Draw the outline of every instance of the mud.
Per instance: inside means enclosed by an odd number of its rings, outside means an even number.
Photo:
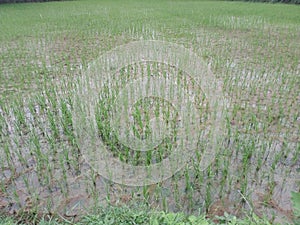
[[[291,191],[299,191],[300,173],[299,142],[296,136],[287,142],[276,135],[265,137],[258,133],[248,134],[240,132],[240,136],[235,138],[231,136],[223,145],[215,161],[207,171],[197,171],[197,160],[191,159],[185,170],[179,172],[169,179],[158,184],[142,188],[130,187],[112,183],[93,171],[81,156],[68,131],[72,131],[72,126],[64,127],[62,123],[57,123],[57,135],[48,119],[51,101],[46,106],[36,105],[30,108],[25,105],[22,109],[25,114],[23,125],[14,108],[1,108],[1,138],[0,145],[1,149],[0,172],[0,211],[12,215],[21,215],[25,213],[31,215],[48,215],[62,217],[72,220],[76,220],[99,205],[104,206],[108,204],[121,205],[119,204],[146,203],[152,207],[172,211],[183,211],[189,213],[198,213],[200,208],[213,218],[214,215],[221,215],[225,212],[239,216],[243,216],[245,212],[251,210],[260,216],[267,214],[271,220],[279,221],[292,221],[292,211],[290,197]],[[54,113],[54,121],[59,121],[63,116],[60,110]],[[237,131],[241,120],[236,118],[231,124]]]

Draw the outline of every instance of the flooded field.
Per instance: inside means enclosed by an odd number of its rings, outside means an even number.
[[[0,23],[7,30],[0,35],[0,213],[29,218],[42,217],[48,215],[75,221],[100,206],[111,205],[131,205],[146,204],[154,209],[195,214],[200,211],[212,218],[217,215],[222,216],[224,212],[241,217],[250,211],[261,217],[267,216],[269,220],[282,223],[292,221],[291,191],[300,192],[300,51],[300,38],[299,9],[286,6],[270,5],[258,5],[268,13],[257,11],[257,5],[204,2],[162,2],[160,6],[153,3],[122,2],[117,3],[92,1],[87,5],[79,1],[74,2],[35,4],[8,6],[0,6],[0,15],[8,21]],[[95,118],[95,132],[84,126],[83,132],[94,133],[93,137],[108,147],[112,158],[135,166],[156,164],[169,157],[179,144],[181,126],[190,123],[187,136],[197,137],[196,146],[185,164],[170,176],[148,185],[137,185],[113,181],[88,160],[73,120],[81,106],[83,121]],[[154,48],[164,57],[154,62],[151,54],[134,64],[120,65],[109,57],[109,69],[114,70],[107,85],[99,86],[93,84],[92,76],[100,70],[95,63],[108,52],[144,40],[154,40],[172,44],[177,48]],[[161,92],[156,97],[152,92],[147,99],[138,84],[144,85],[139,79],[147,76],[153,80],[164,77],[163,81],[175,80],[176,85],[183,84],[185,94],[180,97],[195,96],[190,101],[200,114],[193,115],[191,110],[186,110],[191,116],[187,121],[179,114],[184,111],[177,104],[187,108],[190,104],[173,97],[172,86],[164,86],[169,99],[164,100]],[[119,118],[121,125],[128,125],[128,133],[142,146],[153,149],[152,153],[141,153],[132,150],[138,146],[128,141],[121,140],[120,134],[125,136],[127,127],[120,126],[119,130],[111,123],[115,105],[125,105],[131,101],[135,104],[130,109],[132,121],[123,121],[123,113]],[[212,131],[213,117],[222,110],[222,131],[211,162],[203,169],[204,152],[210,151],[209,144],[216,135]],[[196,55],[205,70],[193,72],[187,68],[176,68],[181,48]],[[220,107],[215,107],[206,88],[204,79],[209,75],[213,85],[208,87],[220,88],[224,104]],[[139,90],[143,97],[140,102],[124,92],[124,87]],[[86,90],[89,94],[83,99],[78,97],[78,90]],[[91,98],[96,111],[84,107]],[[122,51],[124,57],[132,57],[135,53],[130,51]],[[8,20],[19,11],[24,9],[24,15]],[[157,129],[156,119],[167,124]],[[168,49],[174,50],[174,58],[169,58]],[[81,79],[86,81],[84,88],[78,85]],[[279,13],[285,14],[284,20],[276,17]],[[171,130],[166,137],[162,135],[166,130]],[[96,89],[97,96],[88,91]],[[64,12],[56,11],[61,6]]]

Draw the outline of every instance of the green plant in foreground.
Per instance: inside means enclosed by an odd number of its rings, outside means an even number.
[[[95,224],[102,225],[125,224],[137,224],[141,225],[145,224],[150,225],[175,225],[173,224],[180,225],[209,225],[210,223],[206,220],[204,216],[188,216],[182,213],[167,213],[162,211],[156,212],[146,210],[148,209],[140,210],[133,210],[126,207],[109,207],[105,208],[101,208],[97,215],[90,215],[85,217],[79,224],[87,224],[91,225]]]
[[[300,193],[298,192],[299,193],[295,192],[293,192],[291,193],[292,197],[293,208],[294,216],[294,220],[295,224],[300,224]]]
[[[266,218],[261,218],[252,213],[241,219],[233,215],[228,214],[225,212],[223,216],[216,216],[213,222],[211,219],[207,219],[204,214],[196,215],[187,215],[181,212],[177,213],[169,213],[162,211],[155,211],[151,210],[146,206],[139,206],[139,208],[130,208],[126,206],[119,207],[111,206],[99,208],[92,214],[86,216],[76,223],[70,221],[64,220],[64,222],[60,222],[53,218],[42,218],[41,220],[30,223],[29,221],[22,223],[20,220],[17,224],[13,219],[6,217],[0,217],[0,225],[30,224],[46,225],[63,225],[67,224],[88,225],[138,225],[272,225]],[[294,204],[295,215],[299,216],[300,208],[300,197],[299,193],[292,193]],[[299,220],[295,220],[295,224],[299,224]]]
[[[95,215],[89,215],[83,218],[83,220],[78,224],[87,224],[91,225],[96,224],[104,225],[121,224],[134,224],[141,225],[145,224],[150,225],[258,225],[270,225],[271,223],[265,218],[259,218],[257,215],[253,214],[247,216],[243,219],[240,219],[235,216],[225,213],[224,216],[220,216],[215,218],[219,222],[214,222],[211,220],[206,218],[204,214],[198,215],[187,215],[181,212],[177,213],[169,213],[162,211],[152,211],[146,208],[140,209],[131,209],[127,207],[115,207],[111,206],[106,208],[101,208],[99,212]]]

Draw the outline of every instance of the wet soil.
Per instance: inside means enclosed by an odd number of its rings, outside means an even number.
[[[292,221],[292,211],[290,197],[291,191],[299,191],[300,173],[299,175],[300,159],[296,153],[299,152],[299,138],[290,136],[289,142],[281,138],[267,137],[261,137],[261,134],[244,133],[240,132],[240,137],[228,137],[210,168],[204,171],[198,171],[199,161],[191,159],[185,169],[177,173],[173,177],[158,184],[145,187],[130,187],[110,182],[97,173],[87,164],[74,144],[68,132],[72,130],[71,126],[65,127],[59,122],[56,135],[52,129],[46,116],[49,108],[35,105],[33,111],[25,105],[23,109],[25,113],[24,124],[19,124],[17,115],[7,108],[1,108],[2,126],[0,172],[0,211],[12,215],[58,215],[72,220],[76,220],[97,206],[111,204],[115,205],[135,203],[146,203],[153,208],[174,211],[183,211],[189,213],[197,213],[200,208],[210,216],[221,215],[225,212],[242,217],[246,211],[253,210],[258,216],[268,215],[271,221]],[[237,129],[240,121],[236,118],[230,124]],[[58,112],[54,119],[58,121],[61,116]]]

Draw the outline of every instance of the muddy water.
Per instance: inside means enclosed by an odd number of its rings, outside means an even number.
[[[215,161],[207,171],[198,171],[199,161],[191,159],[185,169],[177,173],[173,177],[158,184],[142,188],[125,186],[112,183],[96,173],[85,161],[72,141],[72,124],[65,124],[62,120],[66,116],[58,106],[65,102],[69,111],[70,101],[60,99],[57,105],[49,98],[42,104],[38,104],[0,108],[1,125],[0,156],[0,209],[2,213],[14,214],[23,213],[45,215],[59,215],[69,219],[77,219],[82,215],[88,212],[96,206],[111,204],[118,205],[136,203],[146,203],[154,208],[192,213],[198,213],[200,208],[209,215],[223,215],[224,211],[241,217],[246,210],[252,210],[259,215],[267,214],[271,218],[275,215],[275,221],[291,221],[292,215],[290,196],[290,191],[299,191],[300,177],[299,141],[297,136],[288,140],[276,135],[265,137],[260,133],[247,134],[242,132],[237,118],[231,124],[232,130],[239,131],[240,136],[228,135]]]

